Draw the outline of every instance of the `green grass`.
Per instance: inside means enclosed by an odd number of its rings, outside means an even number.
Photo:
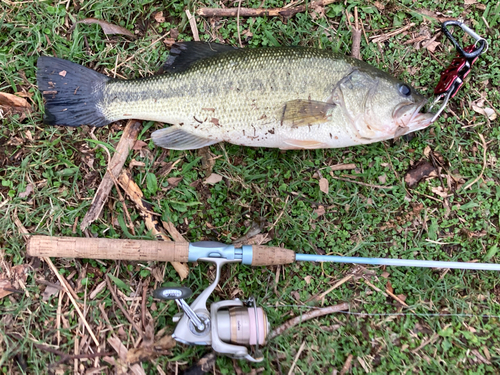
[[[416,133],[415,138],[344,149],[308,151],[286,151],[240,147],[228,144],[211,146],[210,150],[216,157],[214,172],[224,176],[223,181],[211,187],[200,183],[205,177],[198,153],[156,149],[149,138],[152,131],[164,125],[144,122],[140,138],[149,144],[146,151],[132,151],[129,157],[146,164],[132,169],[133,177],[162,219],[173,222],[188,241],[213,240],[230,243],[246,234],[253,223],[264,223],[263,233],[271,235],[270,245],[280,245],[305,253],[323,252],[355,256],[498,262],[500,195],[498,166],[500,127],[472,110],[470,103],[486,95],[485,105],[500,109],[499,6],[485,0],[464,8],[463,1],[384,2],[382,12],[369,1],[350,1],[328,5],[325,18],[315,19],[303,12],[286,21],[275,18],[240,19],[240,29],[252,32],[252,39],[243,39],[245,46],[306,45],[348,53],[352,42],[345,14],[357,7],[368,36],[391,31],[412,22],[414,36],[427,27],[434,35],[439,24],[420,13],[424,10],[465,18],[490,44],[488,53],[479,59],[462,91],[453,99],[449,110],[430,129]],[[217,6],[217,2],[169,2],[140,1],[84,1],[79,9],[54,2],[0,3],[0,92],[28,92],[34,111],[24,120],[14,117],[2,120],[0,131],[0,221],[1,271],[9,265],[29,263],[33,266],[26,283],[30,298],[23,291],[0,299],[0,373],[21,373],[19,362],[27,361],[27,372],[45,374],[49,370],[73,371],[73,363],[56,364],[62,358],[37,348],[35,344],[55,345],[57,296],[43,303],[41,278],[53,283],[57,280],[46,264],[25,257],[25,243],[13,220],[14,212],[30,233],[84,237],[78,226],[89,207],[107,164],[107,154],[90,138],[88,126],[76,130],[42,125],[41,96],[36,87],[35,68],[38,55],[56,55],[111,75],[118,60],[118,74],[131,79],[153,74],[169,54],[162,42],[150,45],[165,33],[177,27],[180,41],[193,39],[184,11],[202,6]],[[264,373],[288,372],[302,342],[307,342],[294,370],[298,373],[328,373],[341,369],[350,353],[353,357],[351,373],[364,373],[363,364],[373,373],[492,373],[500,365],[499,284],[497,272],[388,268],[389,278],[382,277],[383,269],[368,267],[367,280],[384,291],[389,279],[396,295],[404,294],[409,309],[367,286],[360,274],[330,293],[323,304],[350,303],[352,312],[366,315],[339,314],[316,319],[285,332],[264,348],[265,362],[255,365],[240,361],[236,363],[245,373],[264,366]],[[281,268],[279,282],[275,285],[276,269],[225,265],[220,288],[212,295],[213,301],[255,295],[275,327],[296,315],[309,311],[307,301],[353,270],[351,265],[295,264]],[[82,302],[86,300],[86,315],[96,333],[105,329],[98,305],[103,303],[113,326],[124,324],[123,343],[129,347],[138,339],[106,289],[90,301],[87,297],[109,272],[136,291],[141,282],[151,289],[160,285],[152,275],[163,264],[53,259],[63,276],[69,277]],[[361,41],[363,59],[407,81],[422,92],[431,95],[442,67],[426,50],[402,44],[413,36],[400,34],[379,46]],[[442,186],[438,177],[423,182],[411,190],[402,182],[408,169],[423,158],[427,145],[444,161],[443,177],[448,174],[464,181],[463,187],[451,192],[448,209],[431,188]],[[117,193],[114,189],[100,219],[90,225],[89,234],[100,237],[131,238]],[[202,356],[208,348],[178,345],[171,354],[143,364],[147,373],[156,373],[156,365],[173,374],[176,360],[182,370]],[[236,18],[219,19],[213,28],[208,20],[196,17],[201,40],[211,40],[212,36],[233,45],[238,45]],[[68,324],[61,327],[59,351],[73,355],[75,338],[80,340],[83,332],[77,314],[65,296],[62,313]],[[105,36],[97,25],[77,25],[73,32],[68,32],[74,21],[88,17],[100,18],[138,32],[138,40],[131,41],[119,36]],[[157,329],[174,328],[171,318],[177,311],[175,304],[155,301],[149,296],[147,301]],[[214,270],[208,264],[191,265],[191,275],[182,283],[199,293],[209,285]],[[98,140],[112,150],[121,136],[123,123],[95,130]],[[138,238],[151,238],[132,202],[126,201]],[[482,134],[488,144],[486,168],[482,178],[467,191],[462,188],[481,174],[483,163]],[[435,57],[446,65],[453,55],[448,42],[434,51]],[[235,372],[231,359],[218,357],[216,373],[231,374]],[[389,191],[334,179],[347,176],[368,184],[394,186]],[[331,172],[329,166],[341,163],[355,163],[357,170]],[[169,176],[158,176],[162,163],[179,161]],[[329,194],[320,192],[318,172],[329,181]],[[166,267],[165,282],[180,282],[173,268]],[[162,10],[168,19],[159,25],[151,15]],[[31,182],[35,190],[26,198],[18,197]],[[183,177],[175,188],[166,181],[172,177]],[[258,7],[260,1],[244,1],[241,6]],[[327,212],[319,217],[313,212],[321,204]],[[265,1],[266,8],[284,5],[278,1]],[[85,163],[85,154],[94,159],[92,168]],[[100,332],[99,340],[104,343],[110,332]],[[481,362],[475,352],[489,359],[490,365]],[[82,367],[91,369],[93,361],[83,360]],[[329,333],[324,327],[340,325]],[[140,321],[140,307],[133,315]]]

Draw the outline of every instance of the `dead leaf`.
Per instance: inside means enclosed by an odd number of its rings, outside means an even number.
[[[309,275],[305,277],[304,276],[304,281],[307,282],[305,283],[309,285],[311,281],[312,277],[313,276],[309,276]]]
[[[404,179],[406,183],[409,187],[413,187],[420,181],[425,178],[429,177],[431,173],[436,171],[436,169],[430,162],[426,161],[421,161],[414,166],[411,170],[407,172]]]
[[[58,288],[54,286],[50,285],[47,285],[43,293],[42,294],[42,300],[45,301],[49,301],[52,296],[57,295],[58,295],[62,287]],[[60,284],[59,283],[58,281],[56,285]]]
[[[176,342],[170,335],[166,335],[151,346],[146,346],[138,348],[134,348],[130,349],[127,353],[126,359],[128,363],[134,363],[152,360],[159,356],[170,354],[169,349],[175,347]]]
[[[470,5],[478,3],[477,2],[477,0],[464,0],[464,4],[466,5]]]
[[[214,185],[215,184],[221,181],[223,177],[215,173],[212,173],[208,178],[207,177],[203,183],[208,184]]]
[[[6,278],[4,278],[0,277],[0,299],[16,291],[13,287],[10,281]]]
[[[385,270],[381,275],[381,277],[386,278],[387,278],[391,275],[387,272]]]
[[[125,28],[120,26],[115,25],[105,21],[93,18],[89,18],[82,20],[75,23],[75,25],[80,23],[89,25],[90,24],[96,24],[100,25],[103,31],[106,35],[110,35],[118,34],[127,36],[133,38],[135,38],[134,34]]]
[[[293,291],[292,290],[291,295],[296,301],[300,301],[300,296],[299,292],[295,291]]]
[[[448,189],[443,189],[442,185],[437,187],[432,187],[431,190],[434,193],[443,198],[446,198],[450,195],[446,192],[448,192]]]
[[[135,160],[137,159],[132,159],[129,164],[129,168],[131,169],[135,167],[145,167],[145,163],[140,161]]]
[[[482,108],[478,106],[474,105],[472,105],[472,109],[476,112],[487,117],[489,120],[493,121],[497,118],[497,114],[494,109],[487,107]]]
[[[141,140],[137,140],[134,145],[132,149],[136,151],[138,151],[142,149],[143,147],[147,146],[147,143]]]
[[[0,299],[17,291],[17,285],[18,281],[26,282],[27,278],[27,273],[30,266],[23,264],[12,267],[10,270],[10,273],[5,274],[0,274]]]
[[[154,13],[154,18],[157,23],[161,23],[165,22],[166,19],[165,18],[162,11]]]
[[[393,289],[392,285],[390,281],[387,281],[386,288],[387,291],[391,293],[393,293]]]
[[[34,190],[34,185],[31,183],[30,183],[26,186],[26,190],[25,191],[18,194],[19,198],[25,198],[29,196]]]
[[[325,178],[320,178],[319,185],[320,189],[323,193],[328,194],[329,190],[329,183],[327,179]]]
[[[312,212],[316,213],[318,216],[318,217],[324,214],[325,214],[326,211],[323,205],[319,205],[321,206],[317,206],[319,207]]]
[[[4,117],[13,115],[18,114],[21,116],[20,120],[23,120],[32,109],[30,104],[23,98],[11,94],[0,92],[0,119]]]
[[[385,184],[387,179],[387,177],[385,173],[384,174],[378,177],[378,179],[381,184]]]
[[[168,178],[167,181],[169,185],[169,186],[174,187],[174,188],[178,186],[179,182],[181,181],[183,177],[170,177],[172,178]]]

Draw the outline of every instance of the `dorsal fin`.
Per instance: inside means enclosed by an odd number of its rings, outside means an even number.
[[[180,72],[186,70],[196,61],[210,57],[223,52],[233,51],[238,48],[229,45],[214,43],[193,41],[189,42],[185,42],[175,43],[170,50],[170,55],[164,65],[160,69],[158,73],[169,73]]]

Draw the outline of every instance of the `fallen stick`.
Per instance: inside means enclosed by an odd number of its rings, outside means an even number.
[[[352,34],[352,41],[351,56],[357,59],[361,60],[360,50],[361,36],[361,29],[359,28],[358,17],[358,10],[356,6],[355,8],[355,24],[353,27],[351,24]]]
[[[296,317],[286,322],[280,326],[273,330],[269,336],[268,341],[278,336],[288,329],[301,323],[314,318],[349,309],[349,304],[345,303],[310,311],[306,313]]]
[[[276,16],[280,16],[288,19],[298,13],[304,12],[307,9],[313,9],[319,7],[328,5],[340,1],[338,0],[320,0],[311,2],[308,6],[302,5],[297,7],[283,8],[272,8],[270,9],[258,8],[206,8],[206,7],[198,9],[196,13],[201,16],[210,17],[234,17],[239,16],[243,17]]]
[[[153,213],[153,209],[152,205],[144,200],[142,191],[137,184],[133,181],[129,172],[124,169],[118,178],[118,182],[128,196],[136,205],[139,208],[141,216],[144,218],[146,226],[158,240],[170,242],[171,241],[162,229],[161,223],[157,217]],[[182,280],[188,276],[189,272],[189,267],[185,264],[176,261],[172,261],[171,264],[177,272]],[[188,243],[177,231],[174,238],[175,241],[181,243],[183,242]],[[173,227],[171,223],[168,224]]]
[[[111,177],[110,172],[115,176],[119,175],[128,156],[137,138],[139,131],[141,128],[141,123],[136,120],[129,120],[127,123],[116,149],[115,153],[111,160],[106,173],[101,182],[90,207],[82,221],[80,228],[83,231],[94,221],[98,218],[113,186],[114,186],[113,178]]]

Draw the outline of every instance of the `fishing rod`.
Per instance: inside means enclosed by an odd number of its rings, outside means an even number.
[[[216,267],[215,280],[190,305],[184,300],[192,295],[190,288],[179,286],[162,287],[152,292],[155,298],[163,300],[174,300],[182,311],[173,317],[173,322],[177,324],[172,336],[175,340],[188,345],[207,345],[212,347],[215,352],[239,359],[245,359],[252,362],[261,362],[264,357],[258,347],[265,344],[270,331],[270,325],[266,314],[262,307],[257,307],[256,300],[252,297],[246,300],[234,299],[211,303],[210,310],[206,307],[208,299],[219,283],[222,266],[227,263],[239,263],[255,266],[281,265],[296,262],[321,262],[395,266],[444,268],[500,271],[500,264],[476,263],[380,258],[346,257],[340,256],[301,254],[279,247],[260,245],[245,245],[238,247],[217,242],[207,241],[190,243],[123,239],[60,237],[34,235],[28,241],[27,254],[31,256],[123,260],[138,261],[157,261],[186,262],[205,261],[214,263]]]
[[[327,255],[303,254],[279,247],[260,245],[244,245],[240,248],[230,245],[212,241],[205,241],[190,243],[124,239],[93,238],[55,237],[35,235],[30,238],[27,248],[27,255],[41,257],[56,257],[142,261],[158,261],[181,262],[210,261],[221,259],[253,266],[265,266],[289,264],[295,262],[322,262],[373,265],[454,269],[500,271],[500,264],[406,259],[355,257],[350,257]]]

